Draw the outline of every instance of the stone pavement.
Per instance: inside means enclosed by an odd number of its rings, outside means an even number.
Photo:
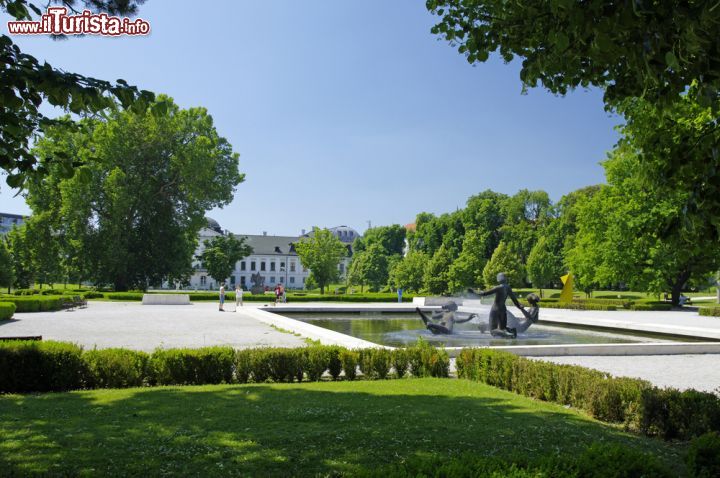
[[[156,348],[197,347],[213,345],[229,345],[239,349],[263,346],[295,347],[305,345],[304,339],[288,333],[281,332],[243,312],[241,307],[238,312],[219,312],[217,303],[195,303],[191,305],[143,305],[137,302],[100,302],[90,301],[88,308],[69,311],[26,313],[16,313],[13,320],[0,322],[0,336],[26,336],[41,335],[43,339],[74,342],[87,349],[95,347],[101,348],[120,347],[151,352]],[[234,303],[225,308],[234,311]]]

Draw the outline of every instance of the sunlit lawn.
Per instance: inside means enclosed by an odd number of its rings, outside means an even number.
[[[335,471],[352,473],[363,467],[375,467],[421,455],[449,456],[470,451],[485,455],[512,456],[531,459],[545,454],[578,452],[594,441],[619,442],[657,455],[673,466],[682,462],[680,447],[628,434],[562,407],[532,400],[470,381],[447,379],[406,379],[389,381],[146,388],[0,397],[0,468],[2,476],[12,473],[130,475],[182,474],[203,476],[237,474],[254,476],[323,474]]]

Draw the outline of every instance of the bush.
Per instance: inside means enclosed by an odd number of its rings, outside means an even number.
[[[668,311],[672,309],[672,304],[666,302],[656,301],[649,301],[647,302],[640,302],[632,304],[630,307],[631,310],[642,311]]]
[[[104,297],[109,300],[126,301],[142,301],[143,293],[133,292],[112,292],[108,293],[104,293]]]
[[[149,357],[147,353],[116,348],[89,351],[84,353],[82,357],[86,367],[86,386],[90,388],[121,388],[142,386],[147,376],[147,368]]]
[[[355,379],[357,375],[357,369],[359,362],[359,353],[354,350],[342,349],[340,353],[340,360],[342,364],[342,368],[345,375],[346,379],[351,380]]]
[[[691,390],[682,392],[672,389],[660,389],[643,380],[627,378],[614,378],[605,373],[580,367],[536,361],[516,356],[511,353],[481,349],[463,349],[457,357],[456,364],[459,377],[475,380],[528,396],[571,406],[586,411],[594,417],[608,422],[623,423],[628,429],[637,429],[648,435],[657,435],[667,439],[688,439],[706,432],[720,430],[720,398],[712,394]]]
[[[13,315],[16,309],[15,303],[9,302],[0,302],[0,320],[6,320],[12,318]]]
[[[392,365],[398,378],[403,378],[408,371],[409,365],[409,358],[408,353],[405,349],[399,348],[392,351]]]
[[[162,385],[194,385],[228,383],[232,382],[235,353],[231,347],[206,347],[197,349],[178,349],[156,350],[150,358],[153,382]]]
[[[24,296],[35,295],[39,293],[39,290],[33,289],[18,289],[14,291],[14,295],[19,296]]]
[[[81,296],[85,299],[90,299],[103,298],[104,294],[100,292],[96,291],[89,291],[81,294]]]
[[[304,358],[303,350],[284,348],[271,348],[266,350],[264,354],[265,358],[268,362],[268,368],[269,378],[276,382],[292,382],[297,378],[299,382],[303,380]]]
[[[239,350],[235,352],[235,359],[234,363],[235,369],[235,377],[238,383],[246,383],[249,381],[252,370],[252,356],[255,351],[248,349],[243,350]]]
[[[271,371],[268,358],[270,353],[268,348],[250,350],[250,371],[254,382],[259,383],[264,383],[271,377]]]
[[[339,376],[342,371],[343,365],[340,357],[342,350],[342,348],[338,346],[331,346],[327,348],[328,358],[328,370],[333,380],[337,380]]]
[[[35,296],[3,297],[2,301],[14,303],[16,307],[16,312],[21,313],[60,310],[65,300],[71,300],[72,296],[41,296],[37,295]]]
[[[702,307],[700,308],[699,309],[699,315],[703,316],[707,316],[720,317],[720,307]]]
[[[715,432],[708,432],[693,440],[690,445],[686,461],[689,476],[700,478],[712,478],[720,476],[720,435]]]
[[[310,381],[319,381],[326,370],[327,370],[329,361],[329,354],[325,346],[313,346],[307,347],[304,351],[305,360],[304,365],[305,370]]]
[[[360,367],[363,374],[369,378],[378,379],[386,379],[390,371],[392,364],[392,355],[389,350],[382,348],[372,348],[370,349],[364,349],[360,351]]]
[[[431,345],[420,337],[415,345],[407,348],[406,352],[412,375],[416,377],[449,377],[450,358],[444,349],[439,349]]]
[[[48,341],[9,341],[0,343],[0,393],[14,393],[60,391],[76,389],[81,387],[85,373],[84,363],[82,359],[82,349],[77,345],[68,343]]]

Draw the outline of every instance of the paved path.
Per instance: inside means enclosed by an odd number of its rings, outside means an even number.
[[[0,336],[23,336],[42,335],[43,339],[75,342],[87,348],[100,348],[121,347],[149,352],[156,348],[197,347],[208,345],[230,345],[236,348],[246,348],[262,346],[285,346],[292,347],[305,345],[303,338],[279,331],[243,312],[219,312],[216,303],[195,303],[191,305],[143,305],[139,303],[111,302],[91,302],[87,309],[80,309],[70,312],[60,311],[56,312],[16,313],[13,320],[0,322]],[[234,309],[234,304],[225,308]]]

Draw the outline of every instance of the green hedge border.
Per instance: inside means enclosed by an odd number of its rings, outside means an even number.
[[[0,320],[7,320],[13,317],[13,315],[16,309],[16,305],[11,302],[0,302]]]
[[[702,307],[698,309],[699,313],[699,315],[703,316],[716,317],[720,317],[720,307]]]

